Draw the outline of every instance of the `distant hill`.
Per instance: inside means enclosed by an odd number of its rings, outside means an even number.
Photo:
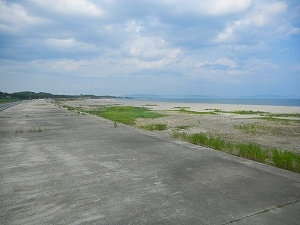
[[[57,95],[49,93],[44,92],[34,93],[36,92],[24,91],[22,92],[8,93],[4,92],[0,92],[0,98],[6,98],[23,100],[36,99],[55,98],[53,99],[62,98],[89,98],[93,99],[106,98],[118,98],[114,96],[110,96],[106,95],[104,96],[86,95]]]

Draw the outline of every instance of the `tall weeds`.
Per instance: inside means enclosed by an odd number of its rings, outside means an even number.
[[[233,143],[229,141],[223,140],[218,137],[210,137],[205,134],[201,133],[189,134],[178,132],[174,132],[172,135],[173,138],[184,140],[197,145],[201,145],[213,148],[213,149],[225,152],[242,157],[248,159],[267,164],[295,172],[300,173],[300,154],[288,151],[281,151],[275,148],[271,149],[265,149],[257,144],[251,143]]]

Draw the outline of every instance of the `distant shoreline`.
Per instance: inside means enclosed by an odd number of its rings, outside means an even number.
[[[250,105],[257,105],[278,106],[300,106],[300,99],[252,99],[244,98],[246,99],[240,98],[128,98],[128,99],[136,101],[144,101],[163,102],[184,103],[194,103],[215,104],[219,104]]]
[[[225,111],[239,111],[239,110],[268,112],[273,113],[300,113],[300,106],[288,106],[266,105],[235,104],[223,103],[211,103],[191,102],[177,101],[179,102],[173,101],[162,101],[166,99],[138,99],[120,98],[116,98],[112,99],[108,98],[106,99],[93,99],[77,100],[69,101],[69,104],[75,107],[79,104],[86,105],[102,105],[106,106],[121,105],[125,106],[146,107],[153,110],[171,110],[178,109],[178,107],[186,108],[193,111],[203,112],[207,112],[208,109],[217,109]]]

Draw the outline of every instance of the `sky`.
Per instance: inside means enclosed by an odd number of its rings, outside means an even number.
[[[276,1],[272,0],[101,0],[0,0],[0,91],[9,93],[21,91],[48,92],[55,94],[85,94],[121,96],[133,94],[178,95],[210,95],[222,97],[235,97],[261,95],[276,95],[300,97],[300,0]]]

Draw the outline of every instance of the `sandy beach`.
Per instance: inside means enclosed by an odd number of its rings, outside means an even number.
[[[209,109],[219,109],[223,111],[238,111],[243,110],[248,111],[248,110],[265,112],[276,113],[300,113],[300,107],[294,106],[281,106],[259,105],[251,105],[229,104],[216,104],[214,103],[210,104],[206,103],[202,103],[168,102],[152,101],[149,99],[141,100],[119,99],[118,98],[114,99],[111,99],[87,99],[79,102],[77,101],[70,101],[70,104],[76,105],[81,104],[85,106],[92,105],[123,105],[141,107],[146,107],[155,110],[173,110],[179,107],[188,108],[190,109],[188,110],[203,112]]]
[[[167,129],[160,131],[153,131],[164,136],[171,136],[173,132],[198,133],[204,133],[210,136],[219,137],[233,142],[248,143],[253,143],[258,144],[265,148],[276,148],[280,150],[286,150],[300,153],[300,122],[299,117],[283,116],[279,117],[272,120],[264,119],[262,115],[256,114],[242,114],[232,113],[232,111],[256,111],[275,114],[293,114],[300,113],[300,107],[290,106],[249,105],[227,104],[213,104],[191,103],[167,102],[162,102],[147,100],[115,99],[88,99],[84,100],[67,101],[64,104],[75,107],[79,106],[85,109],[90,109],[96,107],[118,105],[127,106],[146,107],[154,111],[165,114],[167,116],[154,119],[138,119],[135,126],[139,128],[152,124],[166,124]],[[179,112],[180,108],[195,112],[209,112],[218,110],[219,112],[214,115],[208,114],[197,114],[184,112]],[[250,129],[242,129],[248,127]]]

